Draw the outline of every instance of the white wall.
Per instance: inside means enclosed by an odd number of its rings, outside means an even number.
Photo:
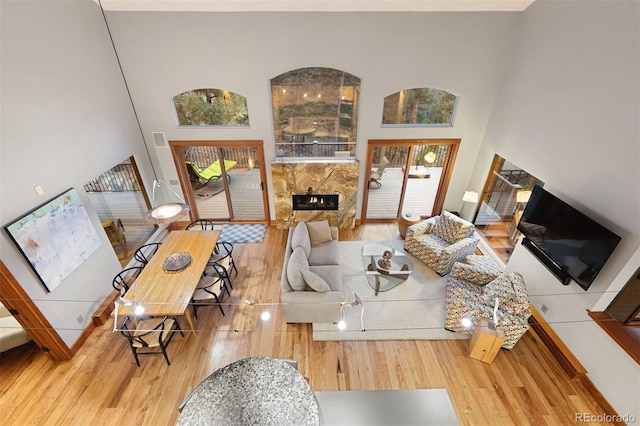
[[[269,80],[285,71],[305,67],[321,66],[344,70],[362,79],[358,121],[358,157],[364,169],[367,139],[422,138],[462,138],[461,145],[445,207],[458,211],[504,69],[519,17],[519,13],[237,13],[107,12],[107,17],[147,141],[160,166],[165,182],[177,177],[169,149],[153,147],[149,135],[153,132],[164,132],[168,140],[264,140],[267,164],[273,159],[274,145]],[[453,128],[380,129],[384,97],[402,89],[426,86],[444,89],[461,97]],[[206,87],[221,88],[241,94],[248,99],[250,129],[193,129],[177,128],[171,102],[172,97],[187,90]],[[268,182],[271,215],[274,219],[272,184]],[[364,185],[361,178],[359,204]]]
[[[638,264],[637,251],[640,246],[640,179],[639,88],[640,63],[639,24],[640,6],[638,2],[568,1],[537,1],[524,12],[511,61],[485,136],[479,162],[472,177],[480,190],[493,154],[497,153],[545,182],[545,188],[620,235],[623,239],[589,291],[585,292],[574,283],[567,287],[562,286],[526,248],[517,246],[508,264],[508,270],[518,270],[524,275],[534,304],[539,311],[544,303],[549,309],[543,316],[588,370],[588,376],[620,414],[631,413],[640,419],[640,367],[587,316],[586,310],[606,307],[621,287],[620,282],[631,277],[620,277],[620,271],[636,271]]]
[[[0,223],[4,225],[70,187],[77,189],[101,238],[102,246],[52,292],[48,294],[4,231],[0,232],[0,257],[31,298],[68,345],[72,345],[89,322],[95,309],[112,289],[110,280],[121,268],[100,223],[82,188],[83,184],[134,154],[144,166],[150,163],[142,156],[144,149],[99,7],[90,0],[78,1],[1,1],[1,94]],[[46,193],[40,197],[34,191],[35,185],[41,185]]]

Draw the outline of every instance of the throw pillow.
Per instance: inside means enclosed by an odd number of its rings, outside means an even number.
[[[473,224],[447,211],[443,211],[438,220],[434,232],[436,235],[450,244],[452,244],[468,236],[473,232],[474,228]]]
[[[309,232],[307,226],[304,222],[299,222],[296,226],[293,232],[291,243],[291,249],[294,250],[298,247],[302,247],[304,251],[307,258],[308,258],[311,252],[311,242]]]
[[[483,298],[487,301],[491,301],[492,304],[495,297],[498,297],[500,305],[506,304],[513,300],[514,296],[515,296],[513,286],[509,274],[504,273],[483,287]]]
[[[324,221],[307,222],[307,227],[309,234],[312,246],[318,244],[324,243],[332,240],[331,230],[329,224],[327,220],[322,220]]]
[[[330,287],[323,278],[312,272],[307,270],[302,269],[301,272],[303,278],[306,283],[310,287],[314,290],[320,292],[325,292],[330,291]]]
[[[287,278],[292,289],[299,291],[305,290],[306,286],[306,283],[302,275],[302,270],[309,270],[309,265],[304,251],[302,247],[298,247],[292,253],[287,264]]]

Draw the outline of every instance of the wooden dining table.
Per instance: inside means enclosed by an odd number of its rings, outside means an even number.
[[[185,316],[191,331],[195,336],[195,328],[189,305],[193,294],[219,238],[221,231],[217,230],[207,231],[171,231],[162,243],[158,250],[125,294],[124,298],[132,301],[133,305],[121,307],[120,315],[134,317],[134,305],[139,304],[144,306],[144,316]],[[191,257],[191,261],[187,267],[179,271],[171,272],[166,270],[164,264],[169,257],[178,253],[188,253]]]

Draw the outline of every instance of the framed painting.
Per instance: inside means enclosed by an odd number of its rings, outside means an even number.
[[[32,210],[3,227],[21,252],[48,292],[52,291],[61,284],[63,280],[73,272],[101,246],[101,242],[96,231],[78,194],[75,189],[71,188]]]

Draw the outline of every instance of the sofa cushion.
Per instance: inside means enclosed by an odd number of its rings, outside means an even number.
[[[341,263],[339,246],[339,242],[336,240],[331,240],[331,241],[321,244],[313,246],[311,253],[308,259],[310,265],[338,265]]]
[[[309,270],[302,269],[301,272],[304,280],[309,287],[314,290],[320,292],[325,292],[330,291],[330,287],[324,279],[313,272]]]
[[[309,270],[309,265],[304,251],[302,247],[297,247],[291,255],[287,264],[287,278],[292,289],[300,291],[306,289],[306,282],[305,282],[301,272],[303,270]]]
[[[343,291],[342,278],[342,268],[338,265],[321,265],[319,266],[310,266],[310,271],[316,274],[322,278],[329,286],[332,291]]]
[[[332,236],[331,231],[329,224],[327,220],[322,221],[308,222],[306,223],[308,231],[312,246],[324,243],[332,240]]]
[[[474,229],[474,225],[447,211],[443,211],[438,220],[434,232],[436,235],[451,244],[452,244],[470,235]]]
[[[515,296],[514,291],[509,274],[501,274],[496,278],[485,286],[483,288],[483,298],[488,301],[498,297],[501,306],[512,302]]]
[[[298,247],[302,247],[304,251],[307,258],[310,256],[311,250],[311,242],[309,232],[307,226],[304,222],[299,222],[296,226],[293,232],[291,240],[291,249],[294,250]]]

